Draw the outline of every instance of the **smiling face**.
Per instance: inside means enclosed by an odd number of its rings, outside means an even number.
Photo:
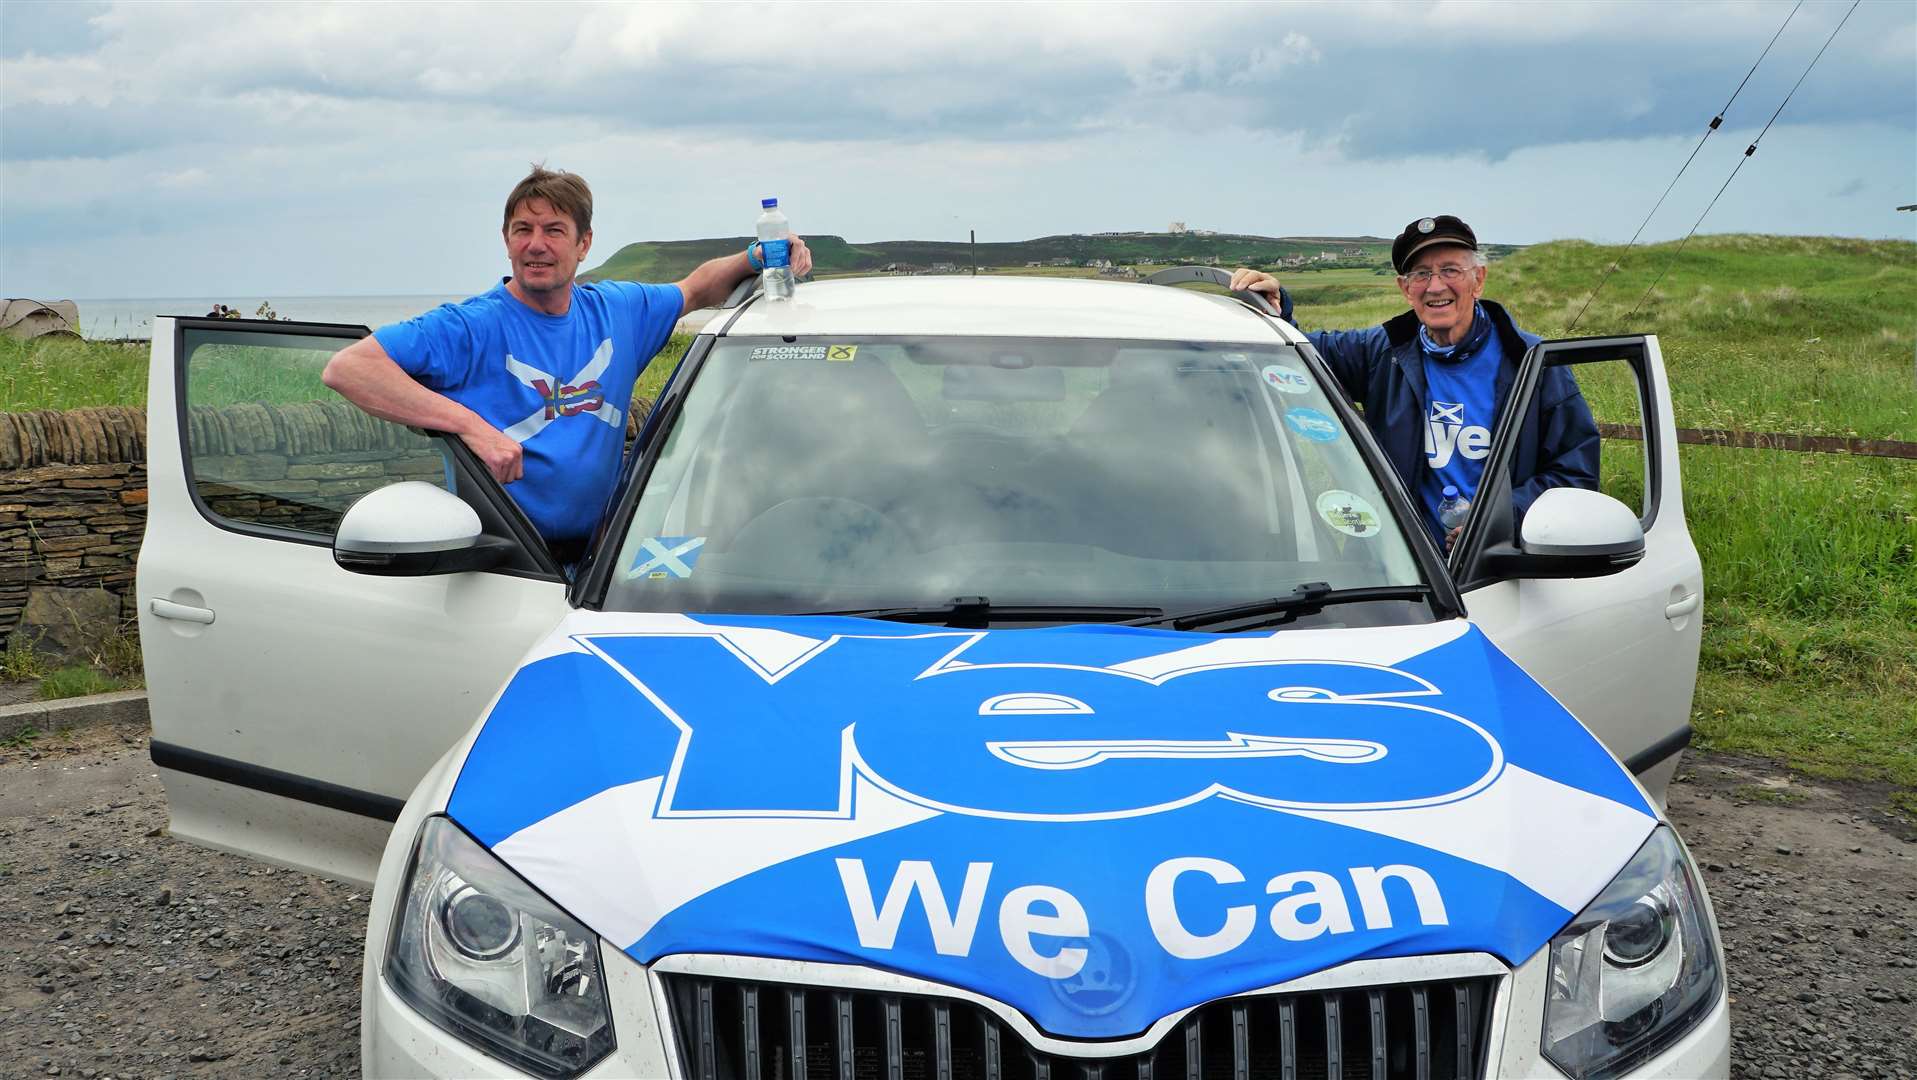
[[[1419,252],[1398,281],[1401,292],[1436,344],[1449,345],[1461,339],[1470,326],[1474,305],[1483,292],[1485,268],[1477,265],[1470,249],[1455,245],[1437,245]],[[1431,272],[1428,282],[1421,283],[1415,279],[1421,270]],[[1455,280],[1445,281],[1448,268],[1462,269],[1461,275],[1451,270]]]
[[[558,211],[544,198],[527,198],[515,207],[504,228],[505,245],[513,270],[513,289],[529,301],[568,292],[578,267],[589,251],[592,237],[589,231],[581,236],[572,217]]]

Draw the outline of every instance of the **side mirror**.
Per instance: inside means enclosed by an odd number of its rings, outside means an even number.
[[[419,481],[405,481],[379,488],[361,497],[342,515],[332,547],[336,564],[351,572],[382,576],[422,576],[488,569],[506,562],[514,547],[509,541],[485,535],[478,514],[462,500],[437,486]]]
[[[1608,495],[1584,489],[1555,488],[1542,493],[1522,519],[1518,546],[1496,545],[1486,551],[1488,569],[1503,578],[1584,578],[1614,574],[1635,564],[1645,555],[1645,538],[1637,515],[1620,501]]]

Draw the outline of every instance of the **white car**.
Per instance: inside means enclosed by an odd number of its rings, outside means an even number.
[[[1358,417],[1302,335],[1249,302],[1149,284],[981,277],[833,281],[723,311],[696,340],[647,422],[591,552],[570,580],[462,443],[373,421],[317,389],[320,364],[365,328],[156,319],[149,400],[150,512],[137,575],[157,763],[178,837],[374,886],[363,975],[363,1059],[368,1076],[913,1077],[1726,1077],[1729,1015],[1721,948],[1702,879],[1661,812],[1662,793],[1688,740],[1702,578],[1685,522],[1665,371],[1653,337],[1547,342],[1525,355],[1505,410],[1524,405],[1545,365],[1576,364],[1588,388],[1608,370],[1640,406],[1643,437],[1606,457],[1640,507],[1588,490],[1547,491],[1515,527],[1508,492],[1509,429],[1494,440],[1475,511],[1447,563]]]

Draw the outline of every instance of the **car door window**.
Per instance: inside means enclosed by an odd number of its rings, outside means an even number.
[[[1570,372],[1600,428],[1599,490],[1638,510],[1641,525],[1648,536],[1657,520],[1662,482],[1663,438],[1645,338],[1630,337],[1548,342],[1533,349],[1522,366],[1500,415],[1524,415],[1533,396],[1547,393],[1546,372],[1559,369]],[[1453,573],[1461,588],[1471,590],[1498,579],[1487,567],[1486,556],[1495,546],[1516,544],[1519,518],[1513,509],[1509,471],[1515,445],[1501,427],[1487,463],[1486,479],[1451,557]]]
[[[330,543],[344,510],[362,494],[397,481],[417,479],[451,491],[453,470],[442,442],[402,426],[369,416],[321,384],[320,374],[330,356],[349,341],[337,336],[184,329],[182,377],[184,445],[191,491],[203,514],[222,527],[317,543]]]
[[[1599,490],[1638,510],[1647,533],[1655,520],[1657,486],[1651,482],[1650,440],[1657,434],[1647,419],[1647,403],[1652,400],[1636,366],[1623,357],[1607,360],[1588,360],[1571,369],[1599,427],[1601,442]]]

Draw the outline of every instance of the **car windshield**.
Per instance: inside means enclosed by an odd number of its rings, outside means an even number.
[[[1171,611],[1286,596],[1310,583],[1338,589],[1418,585],[1423,581],[1400,524],[1311,371],[1291,346],[1119,340],[922,337],[720,339],[698,369],[644,486],[618,552],[605,607],[616,610],[730,613],[813,613],[986,601],[992,606],[1136,606]]]

